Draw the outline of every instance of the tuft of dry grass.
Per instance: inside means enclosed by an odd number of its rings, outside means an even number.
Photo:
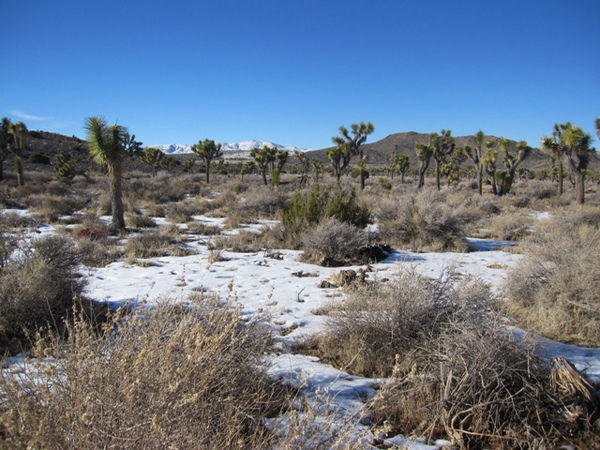
[[[150,258],[166,256],[186,256],[194,253],[193,251],[180,242],[167,235],[155,233],[145,233],[129,237],[125,245],[125,250],[127,257],[128,263],[134,263],[137,258]]]

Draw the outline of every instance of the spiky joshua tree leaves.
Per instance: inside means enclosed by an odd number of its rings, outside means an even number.
[[[204,161],[205,165],[205,169],[206,183],[209,184],[210,182],[210,168],[212,161],[222,157],[222,144],[217,143],[213,140],[205,139],[204,141],[200,141],[196,144],[192,146],[192,150],[198,157]]]
[[[277,148],[266,145],[261,148],[253,148],[250,153],[250,155],[253,159],[257,167],[261,173],[264,185],[267,186],[268,184],[267,177],[267,173],[270,167],[274,165],[277,158]]]
[[[93,116],[85,119],[85,123],[84,127],[87,132],[87,141],[89,150],[92,157],[95,162],[106,167],[109,176],[112,222],[112,227],[116,229],[125,229],[124,211],[122,199],[122,162],[129,149],[133,146],[137,146],[140,144],[134,141],[134,136],[130,136],[126,128],[118,125],[108,125],[105,119],[100,116]]]
[[[332,163],[335,176],[339,182],[341,175],[348,166],[351,160],[354,156],[358,156],[361,162],[366,168],[366,161],[361,146],[366,141],[368,136],[374,132],[374,125],[370,122],[362,122],[359,124],[353,123],[350,131],[343,125],[339,127],[340,136],[332,136],[332,140],[337,146],[328,150],[326,154]],[[364,189],[365,180],[369,173],[365,170],[361,170],[361,189]]]

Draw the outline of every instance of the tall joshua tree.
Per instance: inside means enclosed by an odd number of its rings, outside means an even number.
[[[11,126],[11,122],[9,118],[4,117],[0,125],[0,181],[4,179],[3,163],[5,159],[9,152],[10,145],[12,141]]]
[[[544,136],[541,140],[541,150],[551,155],[553,160],[557,166],[559,172],[558,176],[559,186],[559,196],[563,194],[564,166],[563,162],[564,152],[564,148],[560,141],[561,130],[559,124],[555,124],[552,136]]]
[[[342,153],[341,157],[342,165],[341,170],[336,170],[334,163],[334,168],[338,182],[342,171],[348,166],[353,156],[359,156],[359,160],[363,165],[367,164],[363,154],[362,144],[367,140],[367,136],[374,132],[374,125],[370,122],[362,122],[359,124],[353,123],[350,131],[343,125],[339,127],[340,136],[336,136],[332,137],[332,141],[337,145],[338,150]],[[365,170],[361,170],[361,188],[364,188],[365,180],[369,173]],[[333,164],[333,160],[328,153],[328,156]]]
[[[585,200],[584,179],[585,181],[585,169],[587,169],[590,154],[594,152],[594,149],[590,147],[591,140],[591,136],[583,131],[580,127],[567,122],[566,124],[559,125],[560,131],[560,143],[563,147],[566,160],[572,175],[575,179],[576,197],[577,203],[583,205]]]
[[[94,161],[106,167],[108,172],[110,188],[111,209],[112,217],[112,227],[116,229],[125,229],[124,212],[122,200],[122,162],[129,148],[138,143],[134,142],[134,136],[131,138],[126,128],[118,125],[108,125],[105,119],[99,116],[93,116],[85,119],[85,123],[84,127],[87,132],[87,141],[90,153]]]
[[[507,139],[501,138],[498,145],[504,154],[503,162],[507,170],[497,172],[496,175],[497,184],[499,184],[498,191],[498,195],[502,196],[510,192],[516,171],[519,164],[531,154],[532,148],[528,146],[525,140],[520,141],[516,147],[517,151],[516,155],[511,153],[509,143]]]
[[[28,130],[26,125],[20,121],[21,122],[12,123],[10,127],[10,131],[13,137],[11,146],[14,157],[15,170],[17,175],[17,182],[20,187],[24,185],[23,163],[22,158],[23,152],[26,146],[26,142],[28,135]]]
[[[192,149],[196,155],[200,158],[204,160],[205,165],[206,183],[209,184],[210,182],[210,166],[213,160],[217,159],[222,157],[222,144],[217,143],[213,140],[205,139],[204,141],[200,141],[196,144],[192,146]]]
[[[425,174],[429,166],[430,161],[433,153],[433,149],[431,145],[420,143],[415,143],[414,148],[415,154],[419,163],[419,180],[418,184],[417,189],[423,189],[425,182]]]
[[[482,195],[483,177],[484,165],[483,161],[484,157],[483,147],[485,136],[484,132],[480,130],[472,137],[473,143],[473,147],[468,147],[468,155],[473,162],[476,168],[477,176],[477,182],[479,195]]]
[[[265,145],[261,148],[253,148],[250,153],[250,154],[261,173],[264,185],[268,185],[267,177],[267,173],[269,169],[274,163],[277,158],[277,148]]]
[[[441,188],[440,179],[440,172],[441,164],[445,162],[448,156],[454,151],[455,145],[454,139],[451,135],[451,130],[442,130],[440,135],[433,133],[430,136],[430,145],[432,148],[432,158],[434,159],[436,166],[436,183],[438,192]]]

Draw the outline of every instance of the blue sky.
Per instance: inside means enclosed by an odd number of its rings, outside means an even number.
[[[255,139],[313,149],[329,146],[340,125],[371,120],[376,128],[369,143],[401,131],[432,132],[450,128],[455,136],[472,134],[479,130],[536,145],[542,135],[550,133],[555,122],[572,121],[592,134],[594,119],[600,115],[600,0],[411,1],[349,0],[102,0],[0,0],[3,19],[0,36],[3,46],[0,76],[0,115],[25,122],[28,127],[84,137],[84,117],[102,114],[108,121],[127,126],[144,144],[193,143],[206,138],[227,142]]]

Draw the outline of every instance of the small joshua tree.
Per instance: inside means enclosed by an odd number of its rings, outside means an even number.
[[[196,144],[191,147],[193,151],[200,159],[204,160],[205,165],[206,183],[209,184],[210,182],[210,168],[212,161],[222,157],[222,144],[217,143],[213,140],[205,139],[204,141],[200,141]]]
[[[152,168],[152,177],[156,176],[158,169],[163,166],[165,154],[163,152],[156,148],[151,147],[146,149],[144,153],[140,157],[140,161],[148,165]]]

